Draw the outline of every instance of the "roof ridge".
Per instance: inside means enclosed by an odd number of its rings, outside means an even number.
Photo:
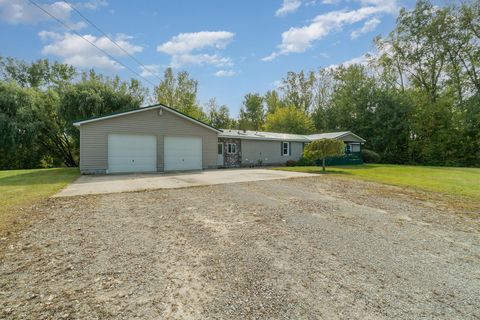
[[[101,116],[93,117],[86,119],[73,122],[73,126],[79,126],[83,123],[87,123],[120,116],[132,113],[145,111],[156,108],[164,108],[169,111],[175,113],[192,121],[196,122],[200,124],[216,131],[221,132],[222,131],[212,126],[211,125],[200,120],[192,117],[178,110],[161,103],[155,104],[137,108],[133,108],[128,110],[117,112]]]

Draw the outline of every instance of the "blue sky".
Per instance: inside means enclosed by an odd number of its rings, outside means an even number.
[[[172,66],[176,71],[187,70],[199,83],[199,101],[204,104],[212,97],[216,97],[218,103],[228,105],[233,116],[237,116],[244,95],[249,92],[263,93],[275,87],[288,71],[310,70],[345,63],[362,62],[364,54],[374,52],[372,40],[376,35],[385,35],[393,29],[399,8],[413,6],[415,2],[404,0],[296,0],[188,1],[184,0],[168,1],[114,1],[90,0],[69,2],[144,65],[149,67],[145,70],[85,21],[63,1],[34,0],[42,7],[123,63],[156,84],[159,80],[150,73],[162,74],[165,67]],[[118,74],[123,78],[137,77],[37,8],[27,0],[0,0],[0,56],[11,56],[29,61],[40,58],[54,59],[75,65],[80,69],[94,68],[106,75]],[[152,87],[144,80],[139,78],[148,87]]]

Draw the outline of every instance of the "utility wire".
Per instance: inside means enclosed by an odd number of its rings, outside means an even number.
[[[146,66],[140,61],[132,55],[115,41],[106,33],[101,29],[94,23],[84,15],[77,9],[76,9],[74,5],[70,4],[68,1],[64,0],[62,1],[65,3],[72,9],[81,17],[88,23],[92,26],[99,32],[108,39],[116,46],[126,54],[147,71],[149,72],[154,76],[162,82],[162,78],[161,78]]]
[[[63,21],[58,18],[47,10],[43,8],[34,1],[32,0],[28,0],[28,1],[42,11],[61,24],[76,35],[86,41],[91,45],[119,64],[127,69],[131,72],[144,80],[153,86],[157,86],[154,83],[147,79],[131,68],[127,66],[111,55],[101,48],[94,44],[94,43],[83,36]]]

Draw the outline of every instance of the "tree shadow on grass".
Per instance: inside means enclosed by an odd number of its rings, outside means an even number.
[[[33,185],[50,184],[54,184],[74,180],[79,174],[78,167],[77,169],[73,168],[67,170],[64,168],[56,168],[54,169],[50,169],[40,170],[29,172],[21,173],[14,175],[0,178],[0,186],[12,186]]]
[[[314,174],[327,175],[331,174],[334,175],[352,175],[352,173],[350,172],[343,171],[332,169],[331,169],[328,167],[327,166],[326,171],[322,171],[321,166],[319,169],[315,169],[307,170],[309,169],[304,170],[294,171],[295,172],[302,172]],[[314,168],[316,167],[311,167]],[[285,170],[288,171],[290,170]]]
[[[327,171],[323,172],[320,171],[319,173],[321,174],[325,174],[342,175],[353,175],[353,173],[349,172],[334,170],[335,169],[328,170],[327,168]]]
[[[377,168],[381,166],[382,165],[372,164],[359,164],[355,165],[335,165],[327,166],[327,170],[329,168],[335,169],[335,168],[339,169],[358,170],[364,170],[368,169],[368,170]]]

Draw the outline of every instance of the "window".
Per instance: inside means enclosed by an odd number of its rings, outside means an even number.
[[[288,142],[282,142],[282,156],[286,156],[290,155],[290,143]]]
[[[234,143],[228,143],[227,146],[227,153],[230,154],[235,154],[236,152],[236,144]]]
[[[351,145],[350,144],[346,144],[345,149],[345,153],[349,154],[350,152],[351,154]]]
[[[351,153],[360,152],[360,144],[354,143],[348,143],[350,144],[346,144],[345,148],[345,152],[347,153]]]

